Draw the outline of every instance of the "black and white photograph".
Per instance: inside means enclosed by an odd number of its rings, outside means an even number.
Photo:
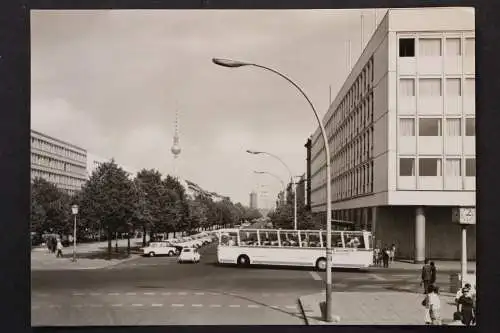
[[[31,246],[31,326],[296,325],[387,325],[476,326],[476,116],[475,10],[464,7],[271,10],[33,9],[29,11],[31,77],[30,120],[31,201],[30,224]]]

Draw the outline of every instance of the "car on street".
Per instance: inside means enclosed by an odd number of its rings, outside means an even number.
[[[178,258],[178,262],[180,263],[187,262],[198,263],[200,260],[200,254],[196,248],[188,247],[184,248],[183,248]]]
[[[170,256],[174,256],[179,253],[179,249],[171,244],[167,242],[151,242],[147,247],[143,248],[143,253],[145,256],[149,256],[151,257],[165,255]]]

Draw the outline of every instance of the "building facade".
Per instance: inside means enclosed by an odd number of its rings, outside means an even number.
[[[312,137],[308,138],[304,147],[306,148],[306,194],[305,192],[306,200],[306,209],[311,212],[311,158],[311,153],[312,143],[311,138]]]
[[[258,197],[256,192],[254,191],[253,190],[250,194],[249,207],[252,209],[258,209]]]
[[[475,43],[474,10],[458,8],[419,8],[415,9],[390,9],[365,47],[324,118],[332,160],[332,215],[334,219],[354,221],[360,228],[372,230],[379,246],[397,244],[397,256],[421,262],[426,258],[441,259],[459,259],[461,246],[460,228],[452,222],[452,207],[475,207]],[[318,127],[312,138],[311,151],[311,210],[318,214],[326,214],[326,169],[322,138]],[[468,231],[468,257],[475,260],[475,226]]]
[[[31,130],[31,180],[40,177],[54,184],[59,188],[67,192],[68,194],[73,195],[80,190],[87,178],[86,167],[87,151],[84,149],[69,143],[44,134],[37,131]]]

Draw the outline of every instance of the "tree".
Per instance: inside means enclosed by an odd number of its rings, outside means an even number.
[[[113,161],[104,163],[93,173],[88,181],[83,187],[78,199],[80,208],[80,215],[88,221],[99,222],[107,233],[108,245],[108,255],[111,256],[112,245],[111,241],[113,233],[125,228],[134,215],[134,190],[131,182],[128,178],[126,172]]]
[[[52,232],[60,234],[68,234],[72,229],[72,224],[70,223],[70,199],[69,195],[59,189],[53,184],[41,178],[34,178],[31,188],[32,195],[31,197],[32,203],[31,218],[32,228],[37,230],[39,233],[48,232]]]

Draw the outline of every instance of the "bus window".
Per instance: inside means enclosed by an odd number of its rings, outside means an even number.
[[[286,232],[280,231],[280,234],[281,246],[286,247],[300,247],[299,243],[298,232],[296,231],[290,231]]]
[[[320,238],[319,231],[310,231],[304,232],[306,231],[301,231],[300,233],[302,245],[302,247],[320,247]]]
[[[258,242],[257,231],[248,231],[242,230],[238,233],[240,233],[240,246],[259,246]]]
[[[353,233],[345,232],[344,234],[346,247],[349,248],[360,248],[364,249],[365,245],[364,238],[362,233]]]
[[[272,231],[262,230],[259,232],[260,240],[260,245],[263,246],[274,246],[278,247],[279,246],[278,235],[277,231]]]
[[[223,246],[238,246],[237,233],[235,232],[225,232],[221,234],[220,241],[220,245]]]
[[[332,248],[336,247],[339,248],[343,248],[341,233],[340,231],[332,231],[331,236],[331,244]],[[321,234],[323,245],[323,247],[326,247],[327,244],[326,239],[326,231],[322,231]]]

